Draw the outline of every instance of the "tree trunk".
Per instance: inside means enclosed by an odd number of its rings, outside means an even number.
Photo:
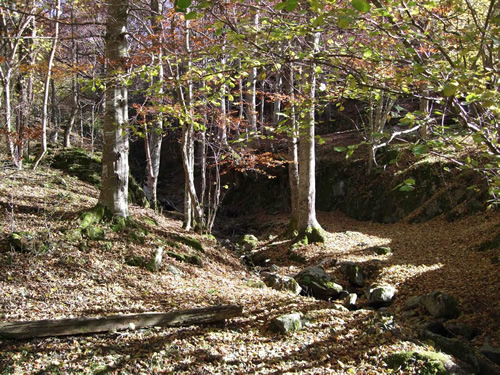
[[[161,313],[157,312],[121,315],[110,316],[101,318],[83,318],[14,322],[0,323],[0,338],[5,339],[28,339],[38,337],[44,337],[63,336],[81,334],[87,334],[158,326],[175,327],[210,323],[222,321],[242,314],[242,307],[233,305],[218,306],[174,311],[166,313]]]
[[[257,131],[257,119],[256,96],[257,68],[258,67],[252,67],[250,73],[248,77],[248,82],[250,82],[250,88],[246,95],[247,107],[247,119],[249,124],[250,132],[254,133],[254,136]],[[255,31],[256,33],[259,26],[259,13],[255,13],[254,18],[254,23]]]
[[[42,108],[42,131],[41,148],[39,153],[35,161],[33,169],[36,169],[47,150],[47,143],[48,111],[48,105],[49,99],[50,83],[52,75],[51,73],[58,42],[59,36],[59,19],[61,12],[61,0],[57,0],[55,7],[55,30],[51,49],[48,61],[47,72],[45,79],[44,88],[44,94]]]
[[[146,133],[149,157],[146,172],[147,177],[144,191],[147,199],[155,210],[158,208],[157,189],[157,185],[160,168],[161,149],[163,136],[163,116],[160,112],[153,122],[150,133]],[[151,26],[154,33],[154,63],[158,69],[158,73],[157,78],[152,81],[155,94],[157,95],[158,101],[162,100],[164,92],[163,87],[164,78],[163,59],[163,51],[162,24],[157,18],[163,14],[163,2],[158,0],[151,0]],[[155,89],[156,84],[159,88]]]
[[[59,114],[58,112],[59,110],[57,106],[56,95],[55,82],[53,78],[50,79],[51,101],[51,121],[53,125],[53,128],[50,141],[52,144],[57,145],[59,133]]]
[[[191,55],[190,36],[191,31],[189,20],[185,20],[185,50],[187,54],[187,61],[186,65],[188,76],[185,94],[181,87],[179,89],[179,96],[185,112],[185,123],[182,130],[182,153],[183,165],[185,176],[184,222],[183,225],[186,230],[190,230],[197,225],[201,230],[203,227],[203,211],[200,205],[197,195],[194,180],[194,132],[193,115],[192,100],[193,92],[192,81],[190,77],[192,65]]]
[[[221,87],[221,99],[220,116],[219,141],[223,146],[227,146],[227,128],[228,120],[227,116],[228,110],[226,103],[227,86],[224,82]],[[226,67],[226,57],[224,53],[225,51],[224,44],[222,48],[221,61],[221,70],[224,71]]]
[[[110,0],[108,4],[108,13],[106,31],[106,75],[107,79],[106,94],[106,107],[104,119],[104,133],[102,179],[102,186],[98,203],[108,209],[111,214],[124,217],[128,217],[128,177],[129,173],[128,154],[129,149],[128,130],[128,92],[122,76],[126,71],[127,67],[128,48],[127,37],[127,18],[129,7],[129,0]]]
[[[298,207],[299,185],[298,154],[298,138],[299,130],[295,115],[295,89],[293,65],[289,63],[285,80],[285,87],[288,105],[288,115],[287,126],[290,130],[290,135],[288,139],[288,149],[289,159],[288,170],[291,199],[291,211],[289,227],[289,233],[292,234],[298,231],[298,220],[299,216]]]
[[[304,94],[307,98],[307,106],[303,125],[300,130],[299,139],[299,186],[298,209],[299,214],[298,221],[298,230],[299,234],[298,239],[307,239],[308,242],[324,242],[324,232],[316,219],[315,200],[316,189],[315,182],[315,88],[316,84],[315,65],[311,64],[308,68],[304,70],[302,86]],[[313,48],[315,52],[318,47],[320,34],[316,32],[313,36]]]
[[[71,112],[70,119],[67,125],[64,129],[64,140],[63,147],[67,148],[71,147],[71,133],[75,123],[78,112],[78,90],[77,73],[73,73],[72,78],[72,107]],[[70,15],[72,23],[71,28],[71,33],[72,37],[71,41],[72,45],[71,52],[71,57],[73,66],[76,67],[78,62],[77,53],[78,53],[77,48],[74,31],[75,27],[73,22],[74,20],[74,15],[73,6],[72,6]]]

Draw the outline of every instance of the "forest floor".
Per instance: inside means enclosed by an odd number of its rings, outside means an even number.
[[[367,282],[394,285],[397,289],[396,300],[383,312],[365,308],[347,312],[333,303],[266,288],[256,288],[259,275],[242,264],[237,254],[223,246],[212,237],[189,234],[202,242],[207,253],[202,254],[203,266],[199,267],[166,257],[163,261],[178,268],[184,274],[176,277],[164,267],[158,273],[127,265],[125,259],[132,254],[149,258],[161,242],[175,233],[186,235],[181,227],[181,222],[132,205],[131,214],[147,228],[147,234],[135,242],[103,225],[106,239],[97,241],[72,239],[67,235],[79,226],[79,214],[97,204],[98,190],[91,185],[52,169],[42,168],[35,172],[0,168],[0,321],[9,321],[102,316],[123,313],[172,310],[234,303],[243,307],[243,315],[223,323],[192,327],[139,329],[101,334],[22,340],[0,340],[0,374],[62,374],[73,373],[96,374],[136,374],[183,373],[187,374],[304,373],[372,374],[391,373],[384,360],[391,353],[412,350],[434,350],[432,343],[420,340],[416,328],[423,315],[406,314],[403,306],[409,297],[441,290],[458,298],[461,315],[455,321],[476,328],[479,333],[471,343],[479,348],[487,337],[491,345],[498,345],[500,340],[499,264],[491,260],[498,259],[499,249],[477,251],[481,244],[493,238],[499,230],[500,216],[498,212],[481,213],[452,222],[439,218],[420,224],[399,223],[388,225],[353,220],[338,212],[319,212],[319,221],[328,232],[326,244],[300,247],[294,251],[305,258],[305,264],[288,260],[289,243],[283,243],[268,252],[279,274],[291,275],[310,265],[322,264],[343,286],[347,282],[337,267],[338,261],[355,261],[375,269]],[[298,311],[310,320],[303,330],[284,335],[272,332],[268,325],[275,316]],[[268,228],[259,235],[262,250],[283,230],[287,222],[287,215],[263,216],[256,218]],[[28,252],[16,252],[7,245],[7,236],[14,231],[29,231],[41,245]],[[392,247],[393,254],[378,256],[369,248],[380,245]],[[396,331],[378,329],[388,324],[398,327]],[[192,249],[181,246],[174,251],[192,253]],[[418,372],[416,368],[403,373]]]

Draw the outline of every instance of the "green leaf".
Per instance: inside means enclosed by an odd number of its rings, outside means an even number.
[[[334,149],[334,151],[339,152],[343,152],[347,150],[347,148],[342,146],[335,146]]]
[[[367,1],[363,0],[352,0],[352,6],[357,10],[364,13],[369,11],[371,6],[370,5]]]
[[[289,12],[291,12],[295,10],[297,8],[298,4],[298,0],[288,0],[286,3],[285,9]]]
[[[370,49],[368,49],[364,51],[363,56],[364,59],[370,58],[373,54],[373,51]]]
[[[187,9],[191,4],[192,0],[177,0],[177,2],[176,6],[181,9]]]
[[[191,20],[197,18],[197,12],[193,11],[190,12],[185,15],[185,20]]]
[[[351,22],[351,18],[349,17],[344,16],[340,16],[337,21],[337,26],[342,29],[344,29],[348,28]]]
[[[399,190],[403,192],[406,192],[414,190],[414,187],[410,185],[404,185],[399,188]]]
[[[402,182],[406,185],[414,185],[415,183],[415,179],[411,178],[409,178],[405,180]]]
[[[449,97],[453,96],[457,92],[458,86],[456,83],[449,83],[444,85],[442,90],[443,94],[445,97]]]
[[[415,156],[419,156],[425,154],[427,151],[428,147],[425,145],[415,145],[412,149],[412,151]]]
[[[285,8],[287,4],[287,2],[282,2],[277,4],[276,4],[274,8],[277,10],[281,10],[285,9]]]

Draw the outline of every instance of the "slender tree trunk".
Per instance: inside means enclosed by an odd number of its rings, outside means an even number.
[[[57,105],[56,100],[56,95],[55,82],[53,78],[50,79],[51,101],[51,121],[53,125],[53,130],[52,135],[50,140],[51,142],[52,143],[56,145],[58,140],[59,122],[59,117]]]
[[[71,133],[73,129],[76,119],[78,112],[78,83],[77,81],[78,77],[76,71],[72,76],[72,107],[71,112],[70,119],[67,125],[64,129],[64,140],[63,147],[67,148],[71,147]],[[78,62],[77,54],[78,54],[76,42],[74,28],[75,30],[74,21],[74,17],[73,6],[71,9],[71,19],[72,23],[71,28],[72,41],[71,56],[73,66],[73,70],[75,68]]]
[[[292,234],[298,231],[298,220],[299,216],[298,207],[299,188],[298,151],[298,138],[299,130],[295,115],[295,89],[293,65],[289,64],[285,81],[285,87],[289,109],[287,124],[290,131],[290,135],[288,141],[288,146],[289,160],[288,169],[291,200],[291,211],[289,227],[289,232]]]
[[[221,87],[221,100],[220,117],[219,140],[223,146],[227,146],[227,117],[228,109],[226,105],[227,84],[223,83]],[[222,48],[221,61],[221,70],[224,71],[226,67],[226,57],[224,53],[225,51],[224,45]]]
[[[256,93],[257,73],[258,75],[257,67],[252,67],[250,73],[248,77],[248,82],[250,82],[250,86],[249,90],[246,95],[247,107],[247,118],[251,132],[256,133],[257,131],[257,114],[258,116],[256,105]],[[255,13],[254,18],[254,23],[255,31],[256,33],[259,26],[259,13]]]
[[[59,19],[61,12],[61,0],[57,0],[55,12],[55,30],[51,49],[48,61],[47,72],[45,81],[44,86],[44,94],[42,108],[42,131],[41,148],[40,152],[35,161],[33,169],[36,169],[47,150],[47,138],[48,116],[48,105],[49,99],[50,83],[52,75],[52,68],[55,55],[57,48],[58,41],[59,37]]]
[[[15,134],[12,122],[12,113],[11,90],[11,79],[12,73],[10,68],[8,68],[6,73],[2,74],[4,107],[3,110],[4,114],[4,118],[6,130],[6,138],[9,151],[10,157],[13,163],[18,169],[22,169],[22,165],[18,157],[16,150],[16,145]]]
[[[281,106],[282,104],[281,99],[275,99],[273,103],[273,125],[277,128],[282,117],[278,114],[281,112]],[[278,94],[282,92],[282,88],[283,84],[282,74],[278,73],[277,78],[275,93]]]
[[[149,155],[147,169],[147,178],[144,190],[147,199],[155,210],[158,208],[157,187],[159,173],[160,169],[161,149],[163,134],[163,124],[164,120],[163,116],[160,112],[154,121],[150,132],[146,132],[148,151]],[[153,80],[152,84],[155,92],[155,96],[161,101],[164,93],[163,86],[164,79],[163,56],[163,42],[162,33],[163,29],[161,23],[157,18],[163,14],[163,2],[160,0],[151,0],[151,26],[154,33],[154,64],[158,70],[157,78]]]
[[[373,93],[370,99],[369,123],[368,134],[367,136],[369,140],[368,157],[368,175],[372,172],[373,168],[376,163],[376,153],[377,147],[380,143],[381,135],[384,131],[388,116],[392,108],[396,101],[396,98],[390,97],[387,93],[379,92],[377,99],[373,99]]]
[[[127,31],[127,22],[129,7],[129,0],[109,0],[106,30],[106,74],[107,80],[106,93],[106,107],[104,121],[104,134],[102,180],[102,186],[99,198],[99,204],[103,206],[113,215],[128,217],[128,177],[129,173],[128,154],[129,149],[128,128],[128,94],[127,87],[123,80],[122,76],[126,71],[128,54]]]
[[[315,88],[316,84],[315,67],[312,63],[308,68],[304,70],[302,86],[304,94],[307,98],[308,105],[306,110],[304,123],[300,130],[299,139],[299,174],[298,225],[299,239],[307,238],[307,242],[325,242],[324,233],[316,218],[315,199],[316,190],[315,175]],[[312,40],[314,52],[318,49],[320,34],[315,32]]]
[[[199,203],[194,182],[194,135],[193,112],[192,104],[193,90],[191,78],[189,76],[184,96],[182,88],[179,90],[180,98],[186,115],[185,124],[182,130],[182,154],[185,177],[184,226],[185,230],[190,230],[195,227],[203,228],[203,211]],[[187,54],[187,62],[186,67],[188,76],[191,74],[192,66],[190,39],[190,22],[186,19],[185,30],[185,50]]]

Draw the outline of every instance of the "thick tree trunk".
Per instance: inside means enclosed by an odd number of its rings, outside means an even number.
[[[128,154],[129,149],[128,130],[128,94],[126,85],[121,79],[127,68],[128,45],[127,40],[127,19],[129,4],[128,0],[110,0],[108,4],[108,10],[106,44],[106,74],[107,78],[106,95],[106,107],[104,121],[104,134],[102,180],[102,186],[98,203],[108,209],[111,214],[124,217],[128,217],[128,177],[129,173]]]
[[[67,335],[86,334],[159,326],[174,327],[217,322],[242,315],[242,307],[233,305],[227,305],[225,306],[217,306],[185,310],[174,311],[166,313],[160,313],[156,312],[124,315],[118,315],[99,318],[83,318],[52,320],[29,321],[0,323],[0,339],[28,339],[38,337],[67,336]]]
[[[298,209],[299,213],[298,224],[299,239],[303,239],[307,238],[307,242],[325,242],[324,233],[316,218],[315,201],[316,188],[315,183],[315,92],[316,80],[314,63],[306,69],[304,69],[303,80],[303,91],[307,98],[308,104],[305,115],[305,120],[300,130],[299,139],[299,186]],[[320,33],[315,33],[313,37],[313,47],[315,51],[318,48]]]

